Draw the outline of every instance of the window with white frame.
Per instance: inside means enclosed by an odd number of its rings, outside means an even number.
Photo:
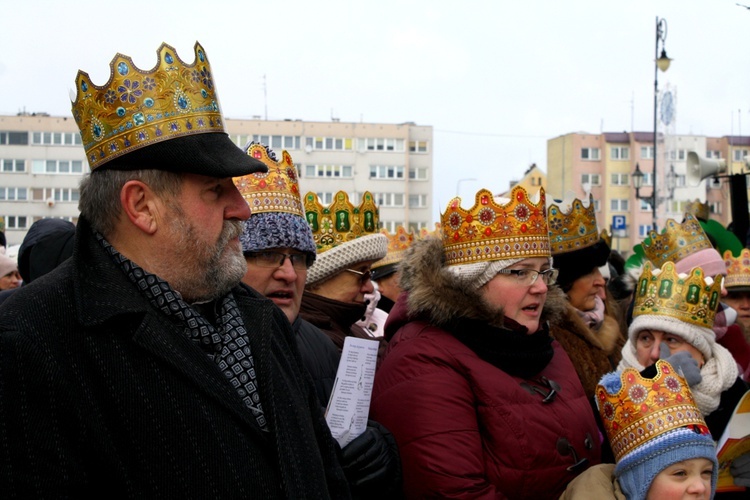
[[[639,200],[639,207],[641,211],[652,211],[652,207],[651,206],[646,200],[640,199]]]
[[[581,184],[588,184],[592,186],[597,186],[601,185],[601,178],[600,174],[591,174],[585,173],[581,175]]]
[[[581,148],[581,159],[586,160],[600,160],[600,148]]]
[[[403,221],[395,221],[393,220],[389,221],[385,221],[381,220],[380,223],[380,227],[387,230],[389,233],[394,234],[396,233],[398,226],[403,226]]]
[[[29,145],[29,133],[25,131],[20,132],[10,131],[0,131],[0,145]]]
[[[353,150],[354,139],[350,138],[331,137],[305,137],[305,146],[317,150],[342,151],[349,151]]]
[[[709,159],[720,159],[721,155],[720,151],[716,150],[707,150],[706,153],[706,158]]]
[[[625,173],[611,173],[611,184],[617,186],[625,186],[629,185],[629,174]]]
[[[317,192],[316,194],[322,205],[329,205],[332,203],[333,199],[333,193],[331,192]]]
[[[425,222],[410,222],[409,224],[408,231],[409,231],[415,234],[418,234],[420,230],[427,227],[427,223]]]
[[[428,180],[428,168],[424,167],[419,167],[415,168],[410,166],[409,171],[409,180]]]
[[[627,212],[629,209],[629,199],[610,199],[610,211],[620,212],[622,211]]]
[[[6,229],[27,229],[28,222],[28,218],[25,216],[5,216],[5,225]]]
[[[404,179],[404,166],[394,166],[374,165],[370,165],[370,179]]]
[[[673,213],[684,214],[685,210],[685,206],[686,202],[682,201],[672,200],[668,205],[670,213]]]
[[[231,138],[238,146],[243,147],[247,145],[250,140],[268,146],[277,153],[277,157],[280,159],[281,150],[296,150],[300,149],[301,137],[302,136],[253,134],[254,135],[235,135]]]
[[[353,173],[352,166],[342,165],[306,165],[306,177],[332,178],[351,178]]]
[[[404,193],[373,193],[375,203],[379,207],[404,207]]]
[[[639,237],[644,238],[649,236],[649,232],[651,231],[651,224],[643,224],[639,225]]]
[[[640,151],[640,158],[643,159],[653,159],[654,157],[654,147],[652,146],[641,146]]]
[[[409,194],[409,208],[423,208],[427,206],[427,194]]]
[[[0,162],[2,165],[2,173],[22,172],[26,172],[26,165],[25,160],[21,159],[2,159]]]
[[[642,180],[643,180],[642,186],[652,186],[653,184],[653,172],[643,172],[643,176]]]
[[[405,140],[396,138],[357,138],[357,149],[362,152],[367,151],[405,152]]]
[[[28,198],[28,189],[25,187],[0,187],[0,201],[26,201]]]
[[[32,160],[32,173],[49,174],[81,174],[83,171],[83,162],[79,160]]]
[[[749,155],[750,154],[747,149],[734,149],[733,152],[733,161],[734,161],[738,162],[743,161],[744,157]]]
[[[684,161],[686,158],[687,153],[685,149],[679,149],[678,152],[678,160]]]
[[[409,141],[409,149],[410,153],[428,153],[428,141]]]
[[[675,174],[675,187],[684,187],[687,185],[686,180],[686,175],[682,174]]]
[[[599,212],[601,211],[600,206],[600,200],[598,199],[594,199],[594,210],[595,212]]]
[[[630,150],[629,146],[612,146],[610,150],[611,154],[610,155],[612,160],[629,160],[630,156],[629,152]]]
[[[71,132],[32,132],[32,145],[81,145],[82,143],[81,137],[79,133]]]
[[[50,200],[58,202],[77,202],[79,199],[79,190],[76,188],[31,188],[31,200],[36,201],[50,201]]]
[[[721,201],[717,201],[709,204],[709,209],[710,213],[714,214],[718,214],[717,215],[722,213],[722,203]]]

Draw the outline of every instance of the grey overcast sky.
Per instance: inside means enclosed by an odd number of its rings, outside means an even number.
[[[197,39],[204,47],[211,63],[224,116],[245,119],[257,114],[272,119],[330,120],[399,123],[409,121],[434,127],[434,218],[457,192],[466,200],[482,187],[501,192],[534,162],[546,171],[546,140],[569,132],[652,131],[655,30],[656,16],[667,19],[666,49],[673,62],[668,72],[659,74],[660,89],[668,84],[676,90],[676,132],[681,134],[750,135],[750,10],[732,0],[465,0],[461,1],[429,0],[288,0],[107,2],[83,0],[0,1],[0,114],[44,111],[56,116],[70,115],[69,93],[79,68],[89,73],[94,83],[104,84],[109,76],[109,63],[117,51],[130,56],[142,70],[156,65],[156,50],[163,41],[173,46],[184,60],[193,61],[192,47]]]

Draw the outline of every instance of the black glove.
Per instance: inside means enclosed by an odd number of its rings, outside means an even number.
[[[660,346],[660,359],[666,361],[684,377],[690,388],[702,382],[702,377],[698,363],[688,351],[680,351],[670,355],[670,351],[666,343],[662,342]]]
[[[354,498],[385,498],[400,495],[401,487],[401,464],[397,445],[391,433],[383,426],[372,420],[368,420],[366,430],[343,448],[341,456],[341,463],[352,491]]]
[[[738,457],[732,461],[730,468],[730,472],[734,480],[734,484],[740,486],[750,487],[750,451]]]

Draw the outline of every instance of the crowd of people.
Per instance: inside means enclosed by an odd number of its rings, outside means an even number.
[[[107,497],[112,498],[474,498],[655,499],[731,497],[750,485],[750,451],[720,465],[715,449],[750,381],[750,251],[700,209],[648,236],[627,261],[610,247],[606,233],[598,230],[593,198],[553,200],[516,185],[505,197],[481,188],[468,208],[457,197],[449,202],[435,231],[415,235],[400,227],[393,235],[379,228],[379,211],[371,193],[361,193],[356,204],[342,190],[325,206],[315,193],[302,194],[292,156],[253,142],[240,149],[226,135],[208,57],[196,42],[194,63],[185,63],[167,43],[158,48],[158,66],[143,72],[121,53],[114,56],[109,83],[98,87],[80,70],[72,105],[91,170],[81,183],[78,224],[45,218],[32,224],[15,260],[0,253],[0,485],[3,498]],[[378,356],[366,429],[343,446],[334,440],[325,418],[347,336],[378,342]],[[717,492],[720,467],[729,471],[733,483]]]

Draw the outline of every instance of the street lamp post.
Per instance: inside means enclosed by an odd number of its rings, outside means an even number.
[[[665,19],[657,16],[656,21],[655,62],[654,95],[653,124],[653,160],[652,183],[653,191],[652,216],[653,220],[652,225],[652,230],[657,231],[657,207],[656,203],[657,197],[657,164],[658,158],[657,149],[657,123],[658,95],[658,71],[660,70],[665,72],[669,67],[671,60],[667,55],[664,45],[667,35],[667,23]],[[662,49],[660,55],[659,50],[660,40]]]

